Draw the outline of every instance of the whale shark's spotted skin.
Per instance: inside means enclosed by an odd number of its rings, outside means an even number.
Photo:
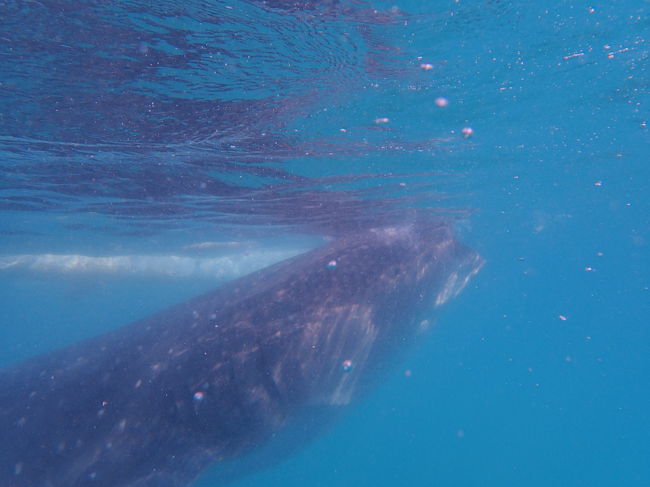
[[[0,485],[10,487],[173,487],[190,485],[207,466],[221,462],[227,472],[229,460],[253,452],[283,431],[300,432],[300,437],[309,438],[342,408],[361,395],[394,357],[418,336],[425,324],[435,316],[435,309],[456,295],[483,263],[478,254],[456,242],[447,224],[417,217],[411,223],[361,231],[232,282],[213,291],[101,336],[11,367],[0,374]]]

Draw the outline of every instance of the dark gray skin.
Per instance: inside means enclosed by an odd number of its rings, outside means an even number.
[[[9,368],[0,375],[0,485],[10,487],[164,487],[189,486],[208,465],[222,463],[225,478],[246,473],[228,467],[228,461],[253,451],[284,431],[292,432],[287,444],[299,445],[365,392],[387,367],[420,334],[437,307],[458,293],[483,264],[478,254],[456,242],[448,225],[418,218],[413,223],[358,232],[238,280],[115,331]]]

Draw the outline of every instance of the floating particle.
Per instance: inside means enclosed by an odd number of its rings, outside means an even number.
[[[448,106],[449,102],[448,99],[447,99],[443,97],[437,97],[435,100],[435,104],[439,107],[444,107]]]
[[[465,127],[461,130],[461,134],[462,132],[464,138],[468,138],[473,135],[473,129],[470,127]]]
[[[385,117],[381,117],[376,119],[375,118],[375,123],[378,124],[384,124],[389,122],[390,121],[389,118]]]
[[[592,272],[595,270],[592,267],[588,266],[583,269],[587,272]]]
[[[412,375],[412,371],[410,369],[406,369],[404,373],[405,377],[410,378]]]
[[[205,393],[201,391],[198,391],[194,393],[193,398],[195,401],[200,402],[204,400],[205,398]]]
[[[568,318],[564,315],[558,315],[558,318],[563,321],[566,321],[567,319]]]
[[[596,187],[601,187],[603,186],[603,182],[600,180],[597,181],[592,184]]]
[[[344,128],[340,128],[339,131],[342,133],[346,133],[347,131],[348,130]]]
[[[582,57],[584,56],[584,53],[580,52],[576,53],[570,54],[569,55],[563,56],[563,60],[565,60],[565,61],[573,58]]]
[[[428,70],[426,71],[433,69],[433,65],[429,63],[422,63],[421,65],[420,63],[420,68],[424,69],[422,70]]]
[[[327,267],[329,269],[335,269],[337,266],[337,261],[335,260],[330,260],[327,264],[326,268]]]
[[[350,372],[353,368],[354,366],[352,361],[348,359],[347,359],[342,362],[342,368],[343,372]]]

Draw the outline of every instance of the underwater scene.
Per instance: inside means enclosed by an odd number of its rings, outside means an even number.
[[[192,0],[183,2],[38,0],[0,3],[0,487],[423,486],[649,486],[650,470],[650,1],[581,2],[555,1]]]

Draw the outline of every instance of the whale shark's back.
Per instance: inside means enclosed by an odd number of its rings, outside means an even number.
[[[437,307],[458,293],[483,264],[478,254],[455,241],[449,227],[441,222],[416,220],[410,223],[361,231],[238,280],[108,334],[20,363],[0,373],[0,485],[11,487],[155,487],[188,485],[206,466],[239,457],[287,431],[296,439],[277,443],[279,448],[254,463],[270,463],[315,434],[370,385],[388,359],[416,337]],[[225,468],[223,478],[238,474]]]

